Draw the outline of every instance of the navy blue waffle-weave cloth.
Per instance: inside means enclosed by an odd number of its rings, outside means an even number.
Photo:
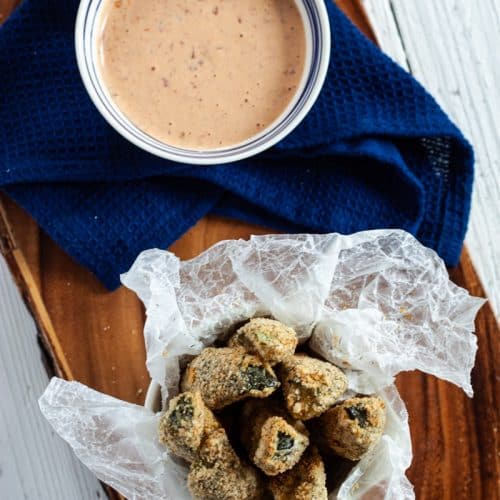
[[[219,214],[290,232],[351,232],[375,228],[402,228],[414,234],[426,245],[435,249],[449,265],[457,264],[467,226],[473,179],[473,151],[463,136],[424,88],[360,33],[337,7],[327,0],[332,30],[332,56],[326,83],[315,106],[299,127],[277,146],[255,158],[228,165],[205,167],[176,164],[154,157],[129,144],[110,128],[94,107],[81,82],[75,59],[73,38],[78,0],[26,0],[0,30],[0,187],[33,215],[40,225],[64,250],[96,274],[109,289],[118,286],[120,273],[128,269],[140,251],[154,247],[166,248],[208,212]]]

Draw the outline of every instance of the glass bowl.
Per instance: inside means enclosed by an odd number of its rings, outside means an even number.
[[[144,132],[123,114],[110,95],[99,73],[97,61],[97,43],[101,9],[105,0],[81,0],[76,22],[75,35],[76,56],[80,73],[88,94],[101,114],[114,129],[130,142],[152,154],[176,162],[205,165],[235,162],[255,155],[273,146],[293,131],[305,117],[318,97],[326,76],[330,55],[330,27],[328,15],[324,0],[295,0],[301,14],[306,36],[306,50],[304,71],[298,89],[288,106],[278,118],[261,132],[240,143],[216,149],[200,150],[187,149],[170,145],[159,140]]]

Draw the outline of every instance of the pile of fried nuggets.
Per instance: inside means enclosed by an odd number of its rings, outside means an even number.
[[[382,434],[385,424],[385,404],[378,397],[357,397],[338,402],[347,389],[347,378],[340,369],[328,362],[295,351],[298,343],[295,331],[275,320],[256,317],[244,325],[232,336],[225,347],[208,347],[186,367],[181,383],[181,393],[170,401],[168,409],[160,418],[159,439],[174,454],[190,462],[188,486],[193,498],[212,500],[234,499],[323,500],[327,498],[325,464],[303,421],[313,424],[316,444],[348,460],[357,461],[374,446]],[[239,440],[253,465],[240,458],[234,450],[225,429],[213,413],[245,399],[238,407],[237,425]],[[281,397],[275,392],[281,387]]]

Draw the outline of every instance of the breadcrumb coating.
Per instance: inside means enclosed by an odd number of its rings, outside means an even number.
[[[169,403],[168,410],[162,415],[159,425],[159,439],[172,453],[185,459],[191,461],[197,457],[198,451],[203,439],[209,434],[220,427],[220,425],[215,417],[204,403],[199,392],[185,392],[174,398]]]
[[[212,409],[220,409],[226,406],[249,397],[258,398],[265,398],[274,392],[280,384],[272,368],[258,357],[247,353],[241,348],[227,348],[206,348],[189,364],[184,374],[181,385],[181,390],[198,390],[207,406]]]
[[[268,486],[272,493],[275,500],[327,500],[328,494],[326,484],[326,476],[324,463],[316,447],[310,446],[306,451],[297,465],[292,469],[276,476],[270,479]]]
[[[208,500],[255,500],[263,497],[263,489],[261,481],[257,472],[252,466],[241,461],[232,448],[224,430],[220,429],[211,433],[204,441],[200,449],[199,458],[191,464],[188,480],[188,488],[194,498]]]
[[[320,423],[325,442],[336,454],[353,461],[361,459],[379,440],[384,430],[386,419],[386,411],[384,401],[376,397],[358,397],[346,400],[330,409],[320,417]]]
[[[243,431],[241,437],[243,443],[246,448],[253,463],[263,471],[266,475],[273,476],[290,469],[296,465],[309,444],[308,433],[303,423],[292,418],[276,402],[268,400],[249,400],[245,403],[242,413],[241,419]]]
[[[333,481],[340,465],[361,459],[381,439],[386,422],[385,402],[376,396],[361,396],[339,401],[347,389],[347,379],[342,370],[330,363],[302,353],[295,353],[299,339],[294,330],[275,320],[255,317],[238,329],[225,347],[208,347],[192,360],[182,375],[180,387],[183,392],[171,400],[159,423],[159,439],[172,453],[189,461],[188,487],[193,498],[201,500],[263,500],[272,497],[276,500],[328,500],[326,468],[317,447],[330,457],[332,452],[348,460],[338,459],[328,478]],[[311,438],[303,421],[313,419],[310,426]],[[270,397],[281,386],[283,392]],[[230,443],[237,445],[238,455]],[[245,452],[244,460],[239,455],[240,451]]]
[[[301,354],[297,354],[288,358],[283,362],[279,373],[283,388],[286,406],[295,419],[307,420],[319,416],[334,404],[347,389],[347,380],[345,375],[340,369],[328,362],[324,361]]]
[[[296,348],[298,343],[298,338],[296,332],[291,328],[278,321],[266,318],[254,318],[239,329],[227,344],[232,347],[241,346],[249,353],[257,355],[272,366],[283,361],[287,357],[294,354]]]

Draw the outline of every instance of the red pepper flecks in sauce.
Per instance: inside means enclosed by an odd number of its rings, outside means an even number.
[[[301,16],[293,0],[104,0],[99,41],[99,69],[110,94],[124,114],[142,130],[165,143],[198,150],[219,148],[239,143],[262,131],[281,115],[293,97],[301,81],[305,57],[305,34]]]

